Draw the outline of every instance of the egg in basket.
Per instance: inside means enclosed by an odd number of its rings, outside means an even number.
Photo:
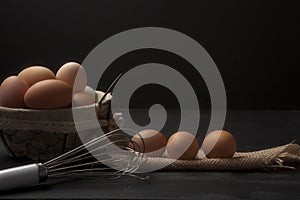
[[[80,64],[73,62],[69,62],[62,66],[55,75],[50,69],[40,66],[35,66],[29,67],[20,72],[17,76],[10,76],[3,81],[0,87],[0,135],[1,139],[11,156],[23,159],[29,159],[35,161],[45,161],[58,156],[82,144],[81,140],[77,133],[73,117],[73,113],[72,109],[77,109],[77,111],[83,111],[94,109],[101,127],[105,133],[118,128],[116,124],[110,109],[111,95],[100,91],[96,91],[87,86],[87,79],[86,72]],[[87,124],[87,132],[92,135],[86,137],[92,137],[94,127]],[[74,83],[76,78],[76,85]]]

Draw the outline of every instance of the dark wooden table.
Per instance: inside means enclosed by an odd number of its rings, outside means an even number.
[[[115,180],[105,180],[101,178],[85,179],[78,180],[72,179],[53,179],[41,185],[7,191],[6,192],[0,191],[0,198],[7,199],[41,199],[45,198],[58,199],[68,198],[73,199],[79,198],[92,199],[263,199],[300,199],[300,164],[296,170],[292,170],[276,172],[257,171],[249,172],[155,172],[147,174],[150,176],[149,182],[140,181],[133,178],[125,177]],[[300,112],[282,111],[232,111],[228,113],[225,125],[225,128],[231,131],[235,134],[238,142],[238,149],[241,151],[247,151],[270,147],[288,143],[295,139],[300,141]],[[0,147],[0,169],[22,164],[9,157],[2,145]]]

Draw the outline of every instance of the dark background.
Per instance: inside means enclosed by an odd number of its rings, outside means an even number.
[[[297,1],[263,0],[231,0],[223,1],[217,0],[185,1],[173,0],[169,1],[133,0],[128,1],[96,0],[81,1],[67,0],[25,0],[0,0],[0,81],[10,75],[18,73],[21,69],[34,64],[44,65],[56,71],[62,64],[71,60],[81,62],[94,47],[107,38],[122,31],[137,27],[154,26],[169,28],[179,31],[195,39],[208,51],[220,70],[226,87],[229,109],[238,109],[295,110],[300,109],[300,99],[298,77],[300,70],[298,62],[299,52],[299,6]],[[145,197],[154,199],[181,198],[207,199],[211,198],[226,199],[299,199],[299,168],[298,170],[276,173],[256,172],[160,172],[151,174],[151,184],[138,182],[133,179],[129,182],[125,181],[105,182],[101,179],[78,180],[56,184],[51,183],[37,187],[33,187],[2,193],[0,198],[99,198],[141,198]],[[299,144],[300,112],[270,111],[228,111],[224,129],[231,131],[238,140],[238,151],[250,151],[289,143],[296,138]],[[100,84],[100,89],[105,89],[119,72],[125,71],[134,66],[146,62],[159,62],[170,65],[185,74],[191,72],[191,66],[182,59],[167,52],[150,50],[127,53],[111,65],[107,75]],[[210,103],[207,91],[200,77],[192,76],[191,81],[197,90],[201,107],[208,108]],[[0,143],[1,168],[18,165],[13,159],[9,158]],[[152,102],[151,87],[144,95],[137,95],[135,105],[144,106]],[[171,107],[176,105],[176,101],[169,101],[170,95],[166,92],[155,94],[156,100],[159,94],[165,105],[169,102]],[[200,115],[205,117],[209,121],[209,115]],[[155,91],[164,89],[155,87]]]
[[[10,0],[0,0],[0,53],[1,81],[7,76],[13,74],[28,66],[36,64],[43,65],[56,70],[67,61],[75,61],[82,62],[87,54],[100,42],[115,34],[128,29],[147,26],[165,27],[179,31],[197,40],[209,53],[219,68],[226,87],[229,109],[300,109],[300,85],[298,81],[298,75],[300,71],[298,62],[299,52],[299,7],[297,1],[262,0],[226,1],[213,0],[201,1],[145,1],[140,0],[130,1],[93,0],[83,1],[61,0],[57,1],[49,0],[45,1],[31,0],[22,1]],[[107,72],[108,76],[102,82],[100,89],[105,89],[118,72],[124,71],[138,64],[156,61],[188,71],[190,70],[187,63],[180,58],[167,52],[144,50],[125,55],[112,64],[112,70]],[[210,104],[206,89],[200,78],[192,77],[192,81],[200,97],[200,103],[202,107],[208,108]],[[142,106],[146,98],[137,98],[135,104]],[[152,96],[149,91],[144,95]]]

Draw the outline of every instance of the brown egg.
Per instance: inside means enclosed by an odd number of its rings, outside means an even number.
[[[167,152],[170,158],[176,159],[187,160],[194,160],[196,157],[198,153],[199,149],[199,145],[198,141],[193,134],[184,131],[180,131],[175,133],[169,138],[167,145]]]
[[[20,77],[14,76],[10,76],[3,81],[0,87],[0,105],[5,107],[16,108],[25,108],[26,106],[24,102],[24,96],[29,87],[27,83],[22,79]]]
[[[50,109],[65,108],[70,106],[71,105],[72,97],[72,89],[68,84],[63,81],[54,79],[40,81],[29,88],[25,94],[24,100],[26,105],[30,108],[39,109]]]
[[[96,102],[95,95],[94,93],[94,95],[87,93],[75,93],[74,95],[73,93],[72,106],[75,107],[84,106],[94,104]]]
[[[74,94],[76,92],[82,92],[85,90],[87,83],[87,76],[86,72],[83,67],[79,64],[75,62],[68,62],[61,67],[56,74],[56,78],[60,80],[64,81],[70,85],[73,90]],[[76,83],[75,81],[76,79]]]
[[[236,152],[237,144],[235,139],[233,135],[227,131],[223,130],[217,130],[208,134],[205,138],[202,145],[202,148],[207,158],[229,158],[233,157],[234,153]]]
[[[45,67],[41,66],[31,66],[33,67],[29,67],[21,71],[18,75],[18,77],[22,78],[29,86],[31,86],[36,83],[43,80],[51,79],[55,79],[55,76],[53,72],[49,69]]]
[[[140,152],[144,153],[148,156],[153,157],[158,157],[162,155],[164,153],[166,144],[167,144],[167,141],[164,135],[158,131],[157,130],[147,129],[148,130],[144,130],[133,136],[131,140],[136,143],[137,143],[138,147],[139,147],[139,152]],[[129,147],[133,149],[133,145],[130,143],[129,142]],[[138,150],[138,149],[136,149],[134,150]],[[142,140],[141,138],[142,136]],[[144,144],[143,142],[144,140]]]

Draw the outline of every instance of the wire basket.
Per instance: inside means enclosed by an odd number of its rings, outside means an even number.
[[[49,110],[21,109],[8,108],[0,106],[0,137],[10,155],[15,158],[28,159],[35,161],[46,161],[56,157],[82,144],[81,140],[78,135],[76,129],[73,117],[72,108]],[[97,103],[93,105],[74,108],[84,112],[90,109],[95,109],[97,117],[103,131],[108,132],[118,128],[111,112],[110,106],[112,95],[107,95],[101,104]],[[86,125],[85,127],[89,137],[93,137],[94,126],[84,122],[82,123]],[[97,91],[98,100],[104,93]]]

